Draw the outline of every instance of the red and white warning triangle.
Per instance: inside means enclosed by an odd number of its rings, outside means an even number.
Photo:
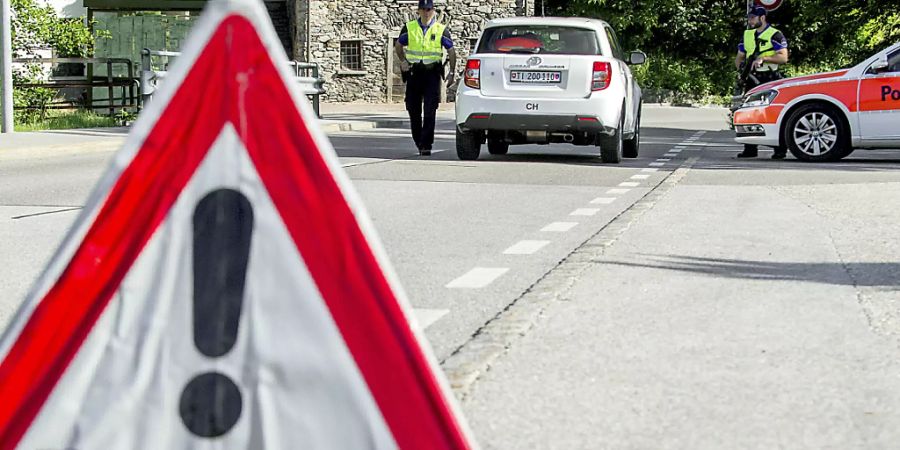
[[[409,310],[358,200],[302,94],[298,92],[282,61],[286,59],[262,5],[254,0],[211,2],[193,31],[184,52],[134,129],[0,342],[0,450],[18,448],[137,449],[238,448],[257,449],[465,449],[474,445],[426,343],[409,323]]]

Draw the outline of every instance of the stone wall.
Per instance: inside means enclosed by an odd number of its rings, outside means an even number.
[[[394,63],[393,42],[406,22],[416,17],[416,2],[400,0],[372,0],[362,3],[357,0],[296,0],[300,2],[308,1],[309,41],[300,43],[295,36],[295,53],[305,53],[296,47],[303,46],[310,61],[320,63],[327,93],[323,97],[323,101],[340,102],[380,102],[389,101],[389,86],[393,86],[395,101],[398,87],[392,76]],[[484,22],[492,18],[534,14],[534,0],[435,0],[439,21],[448,24],[457,48],[459,59],[457,70],[460,74],[470,46],[470,39],[477,38]],[[362,50],[362,71],[350,71],[342,68],[340,62],[340,41],[360,41]],[[301,11],[299,6],[293,10]]]

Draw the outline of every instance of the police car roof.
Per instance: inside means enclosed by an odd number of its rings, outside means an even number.
[[[485,24],[485,28],[501,26],[520,25],[564,26],[590,28],[600,28],[604,25],[608,25],[608,23],[599,19],[595,19],[575,17],[509,17],[490,20]]]

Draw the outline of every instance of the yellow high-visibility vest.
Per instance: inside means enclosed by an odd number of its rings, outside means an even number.
[[[757,37],[754,29],[745,30],[743,40],[745,53],[749,56],[755,51],[757,51],[757,40],[760,44],[756,57],[759,58],[769,56],[774,56],[776,52],[772,43],[772,37],[779,31],[771,26],[770,26]],[[773,71],[778,69],[778,65],[770,63],[766,63],[760,67],[759,71]]]
[[[410,63],[416,63],[433,64],[442,62],[442,49],[441,38],[446,27],[435,20],[433,24],[428,28],[427,33],[423,33],[422,28],[417,19],[406,23],[408,38],[408,43],[406,51],[407,59]]]

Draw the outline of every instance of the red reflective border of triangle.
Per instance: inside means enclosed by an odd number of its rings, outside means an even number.
[[[223,19],[130,165],[123,171],[77,251],[54,286],[39,303],[0,367],[0,449],[15,449],[142,250],[164,218],[227,122],[234,124],[262,180],[317,285],[399,447],[407,449],[461,449],[470,447],[362,232],[252,23],[236,13]]]

